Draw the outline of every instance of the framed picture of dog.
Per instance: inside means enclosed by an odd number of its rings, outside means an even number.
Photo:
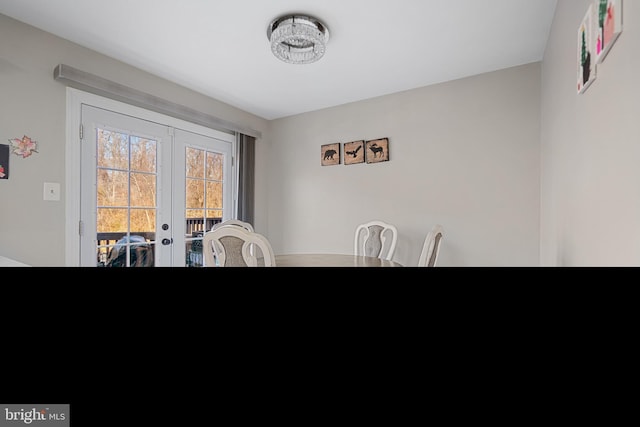
[[[321,146],[321,165],[324,166],[336,165],[340,164],[340,143],[334,143],[330,144],[326,144]]]
[[[344,148],[344,164],[348,165],[360,163],[364,163],[365,154],[364,145],[365,140],[360,140],[358,141],[349,142],[343,144]]]
[[[389,142],[388,138],[380,138],[382,139],[369,140],[365,142],[365,155],[366,163],[375,163],[387,161],[389,160]]]

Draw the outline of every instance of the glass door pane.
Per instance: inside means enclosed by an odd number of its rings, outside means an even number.
[[[96,128],[97,138],[97,252],[98,266],[121,267],[139,266],[144,267],[155,265],[154,252],[155,247],[157,198],[156,190],[157,174],[156,168],[157,154],[157,141],[139,136],[104,129]]]
[[[208,136],[92,106],[82,105],[83,138],[81,148],[81,202],[80,265],[106,267],[185,266],[202,266],[201,236],[217,222],[234,217],[235,183],[232,159],[234,139],[232,135],[208,129],[203,130],[219,137]]]
[[[81,217],[83,228],[81,239],[81,266],[93,265],[100,267],[149,267],[159,265],[170,265],[170,248],[160,248],[159,217],[170,218],[170,214],[161,215],[159,163],[162,146],[171,148],[171,142],[165,126],[90,106],[83,106],[82,113],[84,138],[82,143],[81,188]],[[170,199],[165,197],[165,203],[170,207]]]
[[[232,143],[193,133],[176,130],[176,165],[184,165],[183,169],[175,171],[176,175],[181,174],[184,180],[183,184],[185,198],[181,214],[185,217],[184,242],[185,266],[190,267],[203,267],[202,242],[203,234],[225,218],[231,218],[233,214],[232,184],[233,180],[231,172],[232,158]]]

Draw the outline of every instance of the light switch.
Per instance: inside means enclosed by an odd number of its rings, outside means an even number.
[[[44,182],[43,198],[44,200],[55,201],[60,201],[60,183],[50,183]]]

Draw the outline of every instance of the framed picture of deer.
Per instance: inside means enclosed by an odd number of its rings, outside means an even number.
[[[340,164],[340,143],[334,143],[330,144],[326,144],[321,146],[321,165],[324,166],[336,165]]]
[[[366,163],[375,163],[387,161],[389,160],[389,143],[388,138],[380,138],[382,139],[369,140],[365,142],[365,155]]]
[[[343,144],[344,160],[344,164],[348,165],[360,163],[364,163],[365,155],[365,151],[364,146],[365,140],[360,140],[358,141],[349,142]]]

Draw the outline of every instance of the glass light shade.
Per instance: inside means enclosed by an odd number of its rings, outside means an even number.
[[[329,39],[329,31],[320,21],[312,17],[299,15],[288,15],[277,19],[271,23],[268,29],[267,34],[271,44],[271,50],[276,57],[285,62],[295,64],[305,64],[312,63],[320,59],[325,54],[326,44]]]

